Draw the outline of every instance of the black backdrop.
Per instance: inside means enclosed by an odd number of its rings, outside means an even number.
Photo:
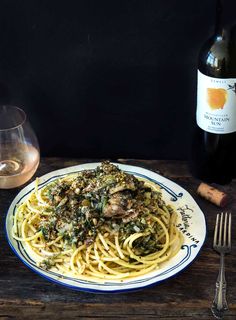
[[[42,155],[105,158],[128,157],[132,158],[185,159],[188,153],[195,111],[197,54],[201,44],[214,31],[214,0],[185,0],[101,1],[0,0],[0,98],[2,103],[10,103],[21,107],[25,110],[38,137]],[[231,1],[232,10],[236,10],[236,1]]]

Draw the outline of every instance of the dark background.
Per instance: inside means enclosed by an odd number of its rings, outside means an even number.
[[[5,0],[0,2],[0,98],[2,103],[10,103],[21,107],[25,110],[38,137],[42,156],[62,156],[103,158],[186,159],[191,141],[191,132],[194,124],[195,112],[197,57],[200,46],[214,30],[215,8],[215,0],[192,0],[94,1]],[[236,12],[236,1],[231,1],[232,9]]]

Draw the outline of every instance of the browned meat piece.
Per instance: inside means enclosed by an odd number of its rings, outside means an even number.
[[[129,199],[130,195],[131,194],[127,193],[118,192],[114,194],[113,194],[109,200],[108,204],[105,207],[103,212],[105,217],[111,217],[115,219],[121,218],[123,222],[127,223],[128,222],[135,219],[139,214],[139,210],[135,209],[137,210],[131,209],[133,204],[131,199]]]
[[[116,204],[109,204],[105,206],[103,213],[105,217],[109,217],[120,218],[126,215],[126,211],[120,206]]]
[[[118,192],[114,194],[110,197],[109,202],[109,204],[115,204],[121,206],[122,208],[126,207],[128,203],[127,198],[128,196],[120,192]]]
[[[104,210],[104,216],[107,217],[117,219],[123,219],[121,220],[125,223],[131,222],[129,221],[134,220],[138,217],[139,214],[139,211],[137,210],[135,211],[131,209],[129,210],[124,210],[121,206],[114,204],[110,204],[106,206]]]
[[[139,211],[135,211],[131,209],[132,210],[129,210],[125,213],[127,213],[125,217],[122,218],[122,221],[125,223],[127,223],[131,221],[131,220],[135,220],[136,216],[137,218],[139,214]]]
[[[128,222],[136,218],[139,214],[139,210],[135,209],[135,210],[131,207],[136,204],[135,203],[135,202],[132,198],[130,191],[126,190],[122,192],[117,192],[111,195],[110,199],[105,207],[103,212],[105,217],[111,217],[116,219],[121,218],[124,222]]]
[[[130,190],[135,190],[136,188],[135,184],[131,182],[132,183],[120,184],[119,184],[114,187],[110,188],[110,194],[113,194],[120,191],[127,190],[127,189]]]

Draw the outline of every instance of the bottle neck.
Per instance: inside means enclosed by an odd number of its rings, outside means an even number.
[[[228,37],[230,29],[234,24],[236,19],[235,18],[235,12],[231,9],[235,7],[231,5],[233,1],[229,0],[216,0],[216,19],[215,34],[223,39]]]

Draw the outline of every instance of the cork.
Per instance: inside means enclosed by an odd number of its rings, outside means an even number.
[[[202,197],[214,204],[220,207],[225,207],[228,202],[228,195],[225,193],[205,183],[201,183],[198,188],[197,191],[198,194]]]

